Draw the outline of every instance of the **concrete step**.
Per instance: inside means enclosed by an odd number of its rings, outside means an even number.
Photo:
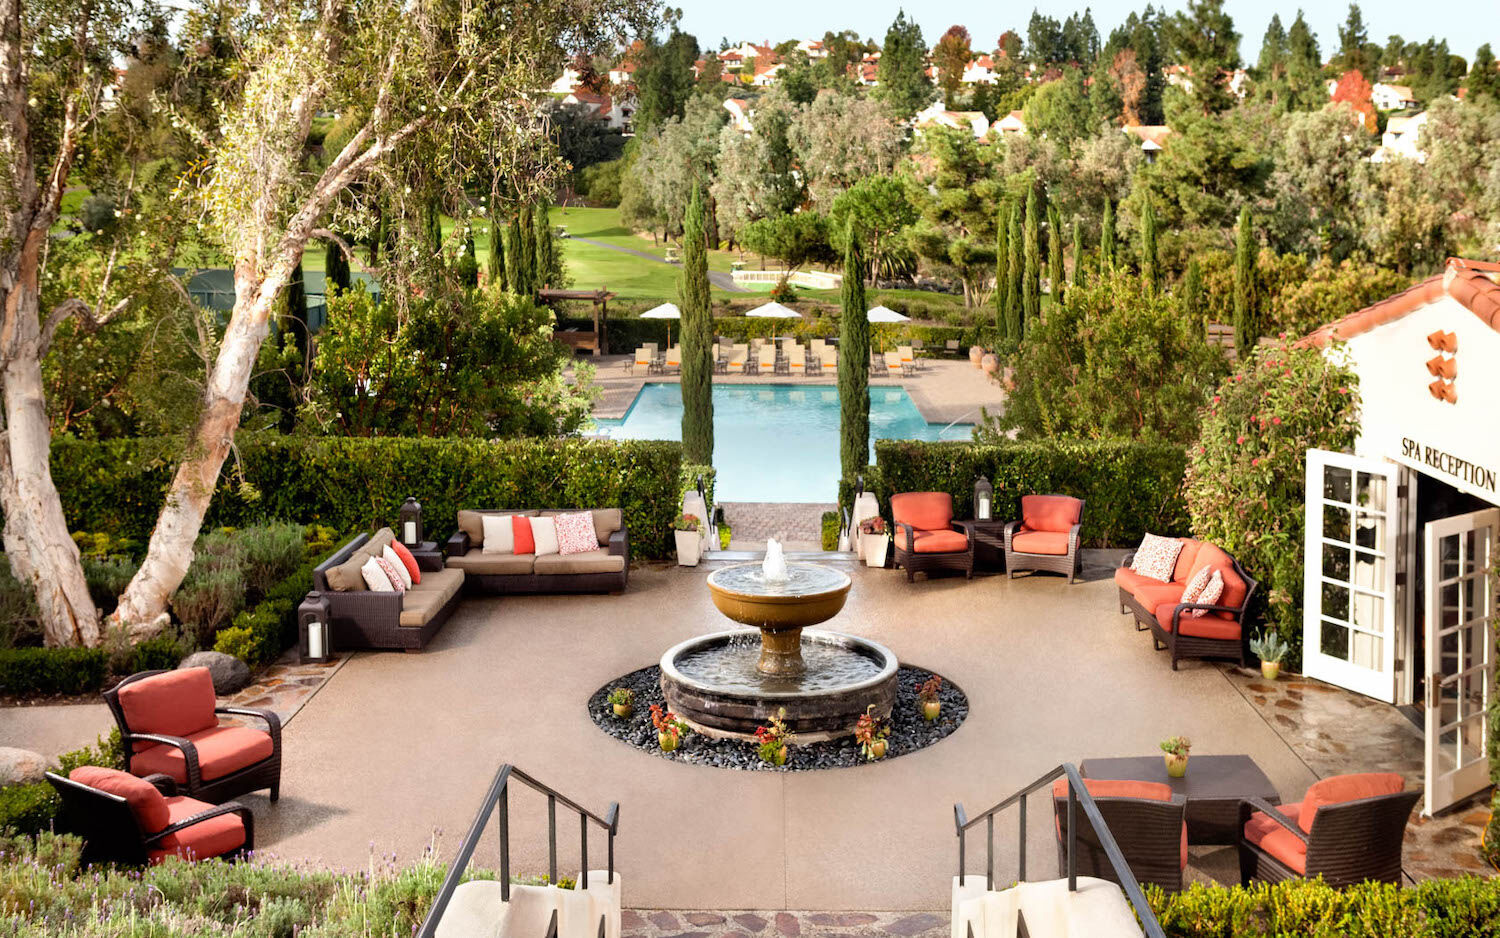
[[[558,915],[557,938],[599,938],[601,919],[604,924],[604,938],[621,938],[621,878],[617,872],[610,884],[607,871],[589,871],[589,889],[511,884],[509,902],[502,897],[502,884],[496,880],[474,880],[459,884],[435,930],[435,938],[546,938],[553,913]]]
[[[1030,938],[1142,938],[1142,931],[1127,899],[1117,884],[1089,877],[1078,877],[1076,891],[1070,891],[1066,879],[1026,882],[1004,889],[986,890],[984,877],[970,876],[961,884],[955,876],[952,927],[953,938],[1017,938],[1022,918]]]

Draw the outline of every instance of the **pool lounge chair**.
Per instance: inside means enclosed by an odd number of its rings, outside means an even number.
[[[788,373],[794,376],[806,376],[806,351],[799,345],[788,350],[786,360],[788,364]]]
[[[748,350],[742,346],[734,346],[729,354],[725,369],[725,374],[744,374],[748,358]]]
[[[915,356],[913,347],[909,345],[897,347],[897,353],[901,362],[904,374],[913,374],[915,370]]]
[[[884,358],[885,371],[889,377],[898,378],[907,373],[907,368],[901,360],[899,353],[895,352],[885,352]]]
[[[673,345],[666,353],[664,363],[664,371],[676,371],[680,372],[681,364],[681,349],[679,345]]]
[[[758,357],[758,373],[763,375],[768,374],[774,374],[776,363],[776,351],[773,345],[763,345],[759,348]]]
[[[653,374],[655,368],[655,364],[654,357],[651,352],[645,345],[636,350],[633,361],[631,371],[633,374],[635,368],[642,368],[647,375]]]

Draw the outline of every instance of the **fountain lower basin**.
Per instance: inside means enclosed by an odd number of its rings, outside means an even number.
[[[800,656],[810,664],[804,673],[768,673],[755,666],[762,636],[756,629],[738,629],[696,637],[673,646],[661,657],[661,686],[669,708],[696,730],[710,736],[753,739],[754,730],[784,709],[786,722],[804,744],[845,735],[868,707],[879,717],[889,717],[895,700],[898,663],[892,651],[877,643],[848,634],[797,628]]]
[[[706,581],[712,598],[719,611],[734,621],[760,629],[761,655],[755,666],[764,674],[789,676],[803,673],[806,668],[801,652],[801,629],[827,621],[843,609],[852,581],[847,574],[822,565],[803,563],[784,564],[786,579],[774,580],[765,576],[761,565],[752,563],[730,566],[712,572]]]

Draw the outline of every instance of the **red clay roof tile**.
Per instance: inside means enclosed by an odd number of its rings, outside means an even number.
[[[1444,273],[1420,281],[1409,289],[1319,328],[1301,340],[1301,344],[1322,347],[1334,341],[1346,340],[1404,316],[1435,301],[1445,294],[1452,297],[1496,331],[1500,331],[1500,284],[1494,279],[1500,272],[1500,265],[1450,258]]]

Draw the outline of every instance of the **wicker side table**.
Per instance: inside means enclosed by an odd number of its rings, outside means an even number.
[[[954,526],[972,535],[975,553],[974,563],[976,572],[1004,572],[1004,529],[1006,522],[998,519],[985,520],[963,519],[953,521]]]
[[[444,569],[444,555],[440,545],[434,541],[425,541],[420,544],[409,549],[417,563],[419,569],[423,571],[435,571]]]

